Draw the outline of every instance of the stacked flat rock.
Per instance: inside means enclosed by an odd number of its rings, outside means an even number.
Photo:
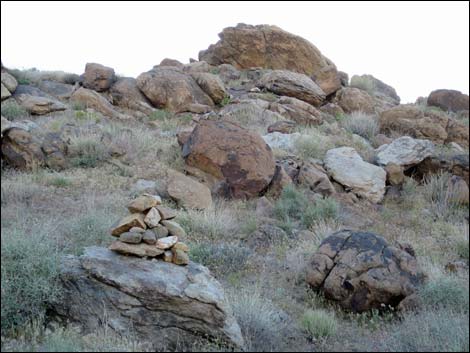
[[[127,207],[130,214],[114,224],[111,230],[111,235],[120,238],[110,245],[109,249],[124,255],[132,255],[140,257],[152,258],[156,258],[179,265],[187,265],[189,262],[189,247],[184,243],[179,240],[184,238],[186,234],[183,228],[177,223],[171,220],[177,216],[175,211],[162,205],[161,198],[157,195],[143,194],[130,202]]]

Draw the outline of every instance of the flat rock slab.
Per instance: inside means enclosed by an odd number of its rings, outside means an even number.
[[[93,332],[105,322],[109,328],[119,334],[134,335],[141,341],[151,343],[155,350],[176,349],[177,344],[192,343],[197,339],[204,337],[221,340],[221,342],[241,348],[244,344],[240,329],[229,307],[226,303],[223,289],[217,280],[212,277],[208,269],[201,265],[191,262],[186,266],[178,266],[162,261],[151,261],[119,255],[107,249],[98,247],[86,248],[82,257],[68,256],[63,259],[60,278],[64,291],[62,301],[52,304],[53,309],[58,316],[80,324],[85,332]]]

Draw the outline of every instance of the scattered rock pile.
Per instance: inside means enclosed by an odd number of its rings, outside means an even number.
[[[157,195],[143,194],[130,202],[127,207],[131,214],[125,217],[114,224],[111,230],[111,235],[120,238],[110,245],[109,249],[122,254],[150,258],[158,258],[166,262],[171,262],[178,265],[187,265],[189,262],[189,247],[184,243],[178,240],[183,239],[186,234],[183,228],[177,223],[171,220],[176,217],[175,211],[166,207],[162,206],[161,198]]]

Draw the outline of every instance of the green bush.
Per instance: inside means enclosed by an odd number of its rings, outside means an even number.
[[[279,220],[284,221],[288,221],[292,219],[299,219],[307,207],[309,202],[307,198],[303,192],[292,185],[288,185],[288,186],[284,188],[279,199],[277,201],[274,208],[274,214]]]
[[[304,331],[312,338],[316,338],[316,339],[333,336],[337,329],[337,323],[334,314],[331,314],[324,310],[308,310],[301,316],[300,324]]]
[[[353,113],[346,115],[341,124],[345,129],[351,133],[356,134],[370,141],[378,134],[379,130],[378,122],[374,116],[360,112],[353,112]]]
[[[29,116],[29,114],[26,109],[25,109],[18,104],[14,99],[9,99],[4,102],[1,103],[1,115],[9,120],[15,120]]]
[[[432,308],[444,308],[453,310],[457,312],[469,312],[469,292],[468,283],[465,284],[457,278],[450,276],[448,277],[442,277],[427,283],[420,289],[419,293],[425,306]]]
[[[23,325],[32,320],[41,320],[46,310],[45,302],[56,299],[60,296],[60,290],[56,280],[59,270],[59,254],[57,246],[49,234],[49,229],[44,223],[40,226],[34,225],[35,219],[24,219],[21,228],[18,222],[15,227],[6,228],[2,227],[1,232],[1,323],[2,331]]]
[[[164,121],[167,119],[171,118],[173,115],[173,114],[165,110],[158,109],[154,111],[148,116],[148,119],[151,121]]]
[[[229,97],[228,95],[224,97],[220,103],[220,106],[224,107],[225,106],[229,104],[230,104],[231,100],[230,95]]]
[[[190,260],[203,264],[216,274],[221,276],[231,274],[246,269],[248,259],[251,254],[250,249],[239,245],[223,244],[199,243],[190,246]]]
[[[325,199],[318,199],[313,205],[309,205],[304,211],[302,217],[302,221],[305,227],[309,228],[315,224],[319,221],[324,220],[335,219],[338,217],[339,209],[338,203],[333,199],[327,198]]]

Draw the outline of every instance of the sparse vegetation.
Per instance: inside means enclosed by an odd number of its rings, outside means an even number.
[[[366,76],[353,76],[350,81],[350,86],[353,87],[358,88],[367,92],[371,95],[373,95],[376,90],[376,87],[374,82],[370,77]]]
[[[345,116],[341,123],[344,128],[348,131],[352,133],[356,134],[370,141],[378,134],[379,128],[378,123],[375,116],[367,114],[360,112],[354,112]]]
[[[424,304],[432,309],[448,309],[455,312],[468,312],[469,308],[469,293],[468,282],[466,286],[460,279],[446,276],[444,277],[438,278],[426,284],[420,291],[420,295],[423,300]]]
[[[315,203],[308,206],[304,211],[302,218],[302,222],[306,228],[310,228],[312,226],[317,222],[322,220],[337,219],[339,211],[339,206],[335,200],[330,198],[324,199],[318,199]]]
[[[335,147],[328,137],[313,129],[306,132],[309,134],[305,134],[298,138],[295,142],[296,153],[301,159],[306,160],[310,158],[319,159],[323,159],[327,151]]]
[[[13,99],[9,99],[4,102],[1,103],[1,115],[9,120],[13,120],[11,121],[17,120],[23,118],[27,118],[30,114]]]
[[[337,328],[337,323],[334,314],[333,314],[321,309],[315,310],[309,310],[304,313],[301,318],[300,322],[301,326],[309,336],[311,338],[316,338],[316,339],[329,337],[335,335]]]
[[[70,139],[70,145],[69,149],[71,157],[71,164],[76,167],[93,168],[97,166],[101,162],[109,158],[108,151],[101,140],[101,136],[95,133],[85,133],[80,135],[74,136]]]

